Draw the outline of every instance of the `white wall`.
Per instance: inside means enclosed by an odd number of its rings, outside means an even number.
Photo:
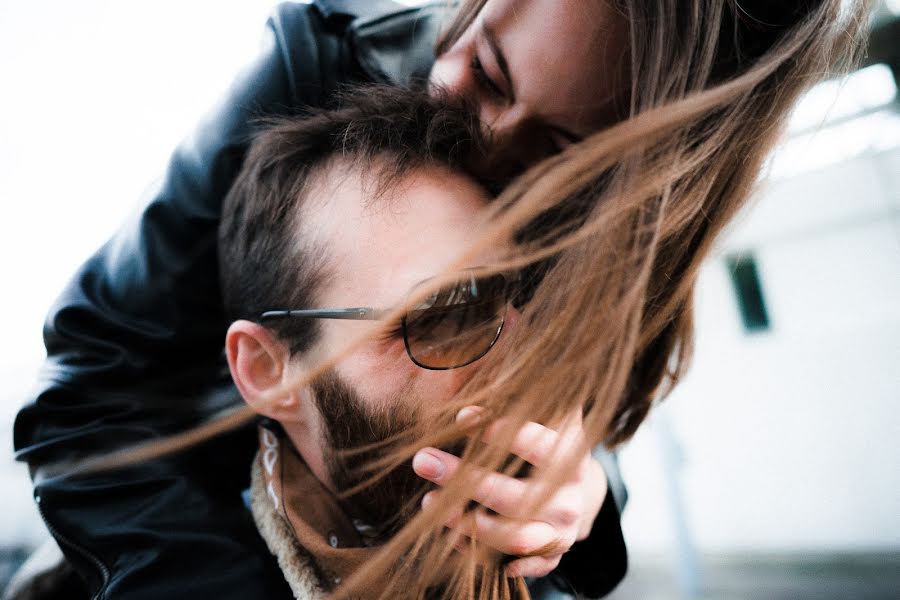
[[[738,222],[724,242],[719,256],[704,268],[698,293],[696,361],[688,378],[621,456],[632,495],[624,523],[633,549],[659,551],[668,549],[673,532],[660,465],[663,461],[659,417],[664,417],[682,446],[681,484],[691,535],[700,551],[831,551],[900,547],[900,473],[895,460],[900,452],[900,189],[900,135],[891,150],[863,155],[768,184],[751,214]],[[744,333],[724,258],[730,251],[754,251],[771,322],[769,332]]]

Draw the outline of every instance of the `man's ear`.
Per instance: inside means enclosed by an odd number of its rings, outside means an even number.
[[[242,397],[253,410],[260,414],[281,422],[293,422],[299,420],[301,415],[301,404],[305,391],[292,386],[280,392],[280,388],[298,375],[298,370],[290,368],[290,352],[286,345],[267,329],[259,324],[244,320],[233,322],[227,332],[225,345],[229,368],[233,379]]]

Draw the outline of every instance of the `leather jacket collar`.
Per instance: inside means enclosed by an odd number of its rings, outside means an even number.
[[[426,79],[434,60],[434,44],[447,13],[447,2],[437,2],[415,7],[403,7],[390,0],[373,0],[365,3],[349,0],[316,0],[315,5],[327,21],[339,26],[345,25],[348,40],[357,61],[367,76],[376,82],[400,85],[411,85]]]

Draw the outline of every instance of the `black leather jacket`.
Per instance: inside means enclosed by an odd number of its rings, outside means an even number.
[[[36,502],[50,531],[97,598],[153,599],[168,598],[291,598],[291,594],[241,502],[240,492],[247,487],[256,441],[250,426],[167,458],[95,475],[53,477],[41,468],[53,461],[107,451],[181,431],[235,403],[236,395],[223,360],[222,347],[226,328],[217,279],[216,239],[220,205],[243,159],[253,118],[263,115],[288,114],[305,105],[322,105],[342,82],[367,81],[405,83],[413,73],[427,73],[438,20],[433,9],[410,9],[382,0],[351,1],[321,0],[312,4],[281,4],[268,22],[266,47],[254,64],[238,78],[224,101],[174,153],[163,182],[142,211],[84,264],[49,313],[44,330],[47,355],[35,397],[18,413],[14,436],[17,458],[31,465]],[[616,507],[609,494],[589,538],[573,547],[557,570],[555,582],[590,596],[604,595],[622,579],[626,557]]]

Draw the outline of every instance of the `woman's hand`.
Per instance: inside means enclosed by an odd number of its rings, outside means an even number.
[[[499,473],[488,473],[476,487],[471,499],[497,514],[479,511],[473,519],[464,519],[459,515],[447,520],[447,526],[507,555],[520,557],[507,564],[508,575],[539,577],[549,574],[559,563],[562,556],[574,543],[587,537],[607,493],[607,481],[602,466],[583,447],[584,435],[579,414],[557,432],[535,422],[527,422],[515,436],[510,451],[538,469],[569,460],[572,452],[583,453],[575,469],[536,514],[529,518],[523,513],[529,502],[540,494],[544,485],[540,478],[515,478]],[[434,448],[424,448],[414,456],[413,467],[418,476],[442,486],[456,474],[460,461],[458,457]],[[484,441],[490,443],[509,421],[500,419],[488,428]],[[467,407],[460,411],[456,419],[477,418],[480,411],[478,407]],[[423,508],[431,503],[441,491],[431,491],[422,499]]]

